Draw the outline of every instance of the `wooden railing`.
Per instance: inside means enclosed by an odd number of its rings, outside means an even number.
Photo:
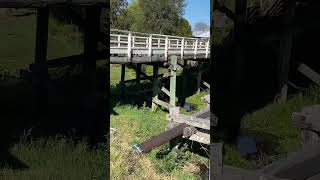
[[[209,38],[195,38],[174,36],[157,34],[151,34],[119,30],[115,29],[110,29],[110,52],[111,56],[116,56],[127,57],[130,62],[132,57],[143,56],[151,57],[154,56],[162,57],[166,61],[170,55],[175,55],[180,57],[180,59],[186,59],[209,58],[210,54],[210,45]]]

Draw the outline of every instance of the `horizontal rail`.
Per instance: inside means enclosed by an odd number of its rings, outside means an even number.
[[[151,59],[155,56],[159,56],[164,57],[164,60],[167,61],[169,56],[174,55],[178,56],[182,59],[189,58],[191,54],[194,59],[208,59],[210,55],[210,38],[196,38],[173,36],[169,35],[155,34],[150,34],[146,33],[125,31],[126,30],[110,29],[110,55],[113,57],[118,57],[127,58],[126,62],[131,62],[133,57],[140,57],[144,56]]]

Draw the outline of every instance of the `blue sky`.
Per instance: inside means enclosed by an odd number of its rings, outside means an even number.
[[[193,28],[196,23],[202,21],[200,22],[204,22],[209,25],[210,25],[210,0],[185,0],[187,1],[187,5],[185,11],[185,13],[183,17],[187,19],[192,27]],[[130,2],[133,0],[128,0],[130,4]]]
[[[210,0],[187,0],[187,6],[186,6],[184,18],[186,18],[189,22],[192,27],[193,28],[196,23],[201,21],[209,25],[210,25]]]

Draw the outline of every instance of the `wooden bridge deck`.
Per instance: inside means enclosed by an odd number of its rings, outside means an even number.
[[[201,61],[210,59],[210,45],[209,38],[195,38],[174,36],[157,34],[151,34],[119,30],[115,29],[110,29],[110,62],[122,64],[127,63],[141,63],[156,62],[167,61],[169,56],[174,55],[181,59],[190,60],[196,60]]]

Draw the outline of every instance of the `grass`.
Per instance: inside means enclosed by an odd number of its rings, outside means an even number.
[[[227,164],[238,167],[247,168],[258,168],[284,157],[289,152],[293,152],[298,151],[301,147],[299,135],[298,131],[293,126],[291,122],[291,116],[293,112],[298,112],[305,106],[320,103],[320,87],[312,87],[305,92],[290,96],[286,103],[278,104],[270,104],[263,108],[243,117],[241,130],[243,134],[254,137],[256,140],[259,153],[254,159],[250,160],[241,158],[234,146],[228,144],[225,148],[225,157],[224,162]]]
[[[91,150],[86,142],[82,141],[78,143],[75,143],[70,139],[63,137],[55,136],[57,137],[46,139],[41,139],[29,141],[22,139],[16,144],[10,148],[9,152],[29,167],[25,170],[14,170],[9,167],[6,167],[0,170],[0,179],[12,180],[19,179],[32,180],[36,179],[47,180],[51,179],[72,180],[102,179],[106,179],[106,172],[104,168],[106,165],[105,151],[106,147],[102,146],[96,149]]]
[[[142,155],[134,154],[130,146],[137,143],[140,143],[147,139],[164,131],[167,124],[165,117],[166,112],[158,110],[154,112],[150,111],[150,108],[142,107],[144,108],[139,108],[131,106],[119,106],[114,109],[119,115],[111,115],[111,126],[117,130],[115,135],[111,136],[110,150],[111,160],[111,169],[112,179],[122,179],[126,178],[131,179],[196,179],[200,174],[192,174],[183,170],[185,162],[190,162],[195,155],[193,154],[186,148],[175,149],[168,153],[164,145],[155,149],[148,154]],[[194,162],[192,166],[197,166]]]

